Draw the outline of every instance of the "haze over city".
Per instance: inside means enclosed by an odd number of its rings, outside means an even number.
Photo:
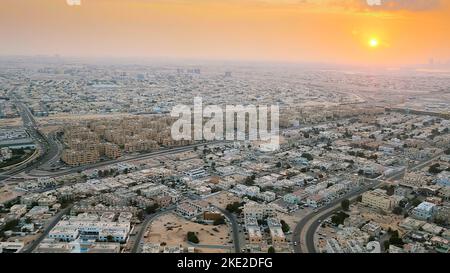
[[[0,258],[21,256],[8,253],[34,253],[26,257],[26,264],[43,264],[44,253],[114,253],[114,259],[81,254],[65,264],[86,266],[81,257],[92,256],[105,272],[105,265],[131,265],[122,253],[170,253],[153,258],[142,255],[145,271],[156,265],[172,270],[265,272],[286,265],[297,270],[309,262],[317,269],[336,265],[363,270],[368,266],[402,272],[417,263],[433,266],[411,254],[415,262],[403,261],[390,253],[450,253],[450,4],[450,0],[80,0],[0,0]],[[383,254],[359,268],[354,261],[357,253]],[[330,253],[347,253],[336,263],[325,260]],[[394,257],[399,270],[385,263],[382,256]],[[322,253],[317,263],[311,256],[298,258],[301,253]],[[3,264],[22,266],[23,259],[18,263],[7,258]],[[30,263],[30,257],[39,257],[38,263]]]
[[[450,0],[395,0],[383,1],[383,5],[369,5],[367,0],[305,0],[301,1],[287,0],[231,0],[227,1],[207,0],[83,0],[80,5],[68,5],[65,0],[3,0],[0,12],[0,55],[57,55],[75,57],[140,57],[182,59],[296,62],[311,62],[366,65],[397,66],[428,63],[431,58],[437,63],[449,64],[450,58],[450,19]]]

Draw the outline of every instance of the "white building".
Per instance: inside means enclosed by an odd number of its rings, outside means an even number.
[[[275,209],[270,206],[253,202],[249,203],[245,203],[243,211],[244,215],[245,218],[249,217],[253,217],[257,219],[257,220],[261,220],[267,217],[275,216],[276,214]]]
[[[434,215],[436,205],[432,203],[427,202],[423,202],[420,204],[412,210],[412,216],[420,220],[427,220],[431,219]]]
[[[126,241],[131,228],[130,222],[116,222],[102,221],[94,218],[86,217],[71,216],[66,220],[61,220],[49,233],[48,238],[55,239],[61,241],[72,241],[78,238],[98,240],[101,241],[107,241],[111,240],[115,242],[120,242],[122,243]]]

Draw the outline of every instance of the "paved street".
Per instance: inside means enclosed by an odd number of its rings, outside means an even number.
[[[316,251],[314,240],[314,235],[321,222],[325,220],[341,208],[341,201],[344,199],[348,199],[351,201],[355,200],[361,194],[371,189],[378,187],[382,184],[383,180],[374,180],[372,183],[357,191],[348,194],[322,207],[315,212],[312,213],[301,219],[294,229],[293,242],[297,242],[297,246],[293,246],[296,253],[315,253]],[[441,152],[430,159],[417,164],[408,170],[418,170],[430,164],[442,155]],[[404,174],[404,171],[400,171],[392,174],[387,177],[384,177],[384,181],[389,181],[401,178]]]

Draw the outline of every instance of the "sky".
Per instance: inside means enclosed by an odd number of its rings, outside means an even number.
[[[432,58],[437,62],[450,62],[450,0],[80,0],[82,5],[68,5],[67,0],[1,0],[0,19],[0,55],[56,55],[76,57],[135,57],[255,61],[308,62],[394,66],[427,63]],[[78,0],[68,0],[74,3]]]

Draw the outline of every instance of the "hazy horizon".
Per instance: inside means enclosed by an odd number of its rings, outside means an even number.
[[[214,0],[172,0],[168,1],[152,0],[82,0],[80,6],[69,6],[65,0],[4,0],[0,12],[0,56],[60,55],[65,58],[132,58],[239,62],[255,62],[396,67],[425,64],[450,64],[450,20],[450,1],[446,0],[385,0],[381,6],[369,6],[365,0],[351,0],[341,1],[325,0],[281,1],[263,0],[222,1]]]

